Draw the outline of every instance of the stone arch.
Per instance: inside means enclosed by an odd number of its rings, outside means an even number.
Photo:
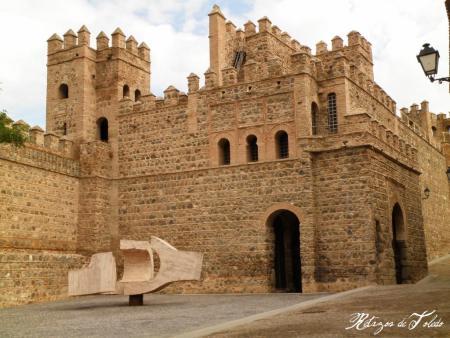
[[[389,210],[388,212],[389,214],[387,219],[389,220],[389,224],[392,224],[392,212],[396,204],[401,208],[403,217],[403,240],[407,241],[408,235],[408,222],[405,205],[399,191],[391,191],[389,195]]]
[[[405,222],[404,213],[399,203],[395,203],[392,209],[391,219],[392,243],[392,247],[394,259],[395,277],[397,284],[401,284],[405,282],[407,278],[405,269],[405,265],[407,254],[406,229]]]
[[[303,214],[299,208],[289,203],[277,203],[269,208],[264,214],[262,218],[270,238],[269,252],[268,253],[271,258],[272,278],[272,286],[278,292],[282,291],[287,292],[302,292],[302,274],[301,251],[301,223],[303,218]]]

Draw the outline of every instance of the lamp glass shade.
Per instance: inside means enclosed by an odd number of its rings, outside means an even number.
[[[425,44],[417,57],[418,60],[421,65],[424,72],[426,76],[434,75],[437,74],[438,70],[439,56],[439,52],[437,51],[432,47],[431,48],[429,44]]]

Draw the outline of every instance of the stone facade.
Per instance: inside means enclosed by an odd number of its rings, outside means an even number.
[[[119,262],[118,239],[149,240],[151,235],[161,237],[181,249],[205,253],[202,281],[172,285],[168,292],[208,292],[337,291],[370,284],[412,283],[427,275],[427,259],[450,253],[449,218],[449,185],[445,171],[450,163],[449,118],[428,112],[428,103],[402,110],[401,117],[396,116],[396,104],[374,81],[371,44],[355,30],[349,33],[346,43],[339,37],[333,38],[330,50],[325,42],[317,43],[315,54],[265,18],[244,24],[244,30],[236,28],[215,5],[209,16],[210,66],[205,73],[205,85],[200,87],[198,75],[189,74],[187,95],[170,85],[159,98],[150,93],[150,49],[117,29],[112,35],[112,45],[104,32],[98,35],[96,49],[89,47],[90,33],[84,25],[76,34],[70,30],[61,38],[55,34],[48,41],[47,134],[35,127],[30,131],[30,143],[20,149],[2,146],[0,153],[0,200],[0,249],[2,253],[0,272],[1,304],[6,305],[61,296],[66,292],[66,270],[83,264],[91,253],[113,250]]]

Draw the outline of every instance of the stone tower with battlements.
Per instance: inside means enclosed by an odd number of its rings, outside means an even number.
[[[148,93],[150,86],[150,50],[144,42],[139,45],[132,35],[127,40],[125,35],[119,27],[112,34],[111,40],[103,31],[97,36],[95,49],[90,44],[90,31],[83,25],[76,35],[71,29],[65,33],[62,40],[56,33],[48,39],[47,88],[47,131],[60,135],[65,135],[79,142],[91,141],[97,139],[99,118],[107,118],[109,125],[109,138],[115,139],[117,130],[116,121],[118,108],[116,102],[125,97],[134,101],[139,100],[140,96]]]

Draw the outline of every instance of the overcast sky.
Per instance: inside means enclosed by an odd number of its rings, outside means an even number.
[[[450,97],[448,85],[428,82],[415,58],[425,41],[441,52],[439,76],[448,76],[448,23],[443,0],[287,0],[227,1],[181,0],[14,0],[0,2],[1,43],[0,62],[0,109],[6,109],[15,120],[22,119],[32,125],[45,126],[46,56],[47,39],[55,32],[61,36],[70,28],[76,32],[84,23],[91,32],[91,46],[95,46],[95,38],[101,30],[110,35],[119,25],[127,36],[132,34],[139,42],[144,41],[151,47],[152,71],[152,92],[159,97],[170,84],[186,92],[188,74],[195,71],[204,82],[203,74],[209,65],[208,32],[208,14],[213,4],[218,3],[226,17],[240,27],[249,19],[256,23],[259,18],[267,15],[272,22],[288,33],[302,44],[310,46],[314,52],[316,42],[324,40],[331,46],[331,39],[337,34],[345,39],[348,32],[356,29],[371,42],[373,47],[375,80],[397,103],[398,109],[426,99],[430,102],[430,110],[437,112],[450,112]]]

